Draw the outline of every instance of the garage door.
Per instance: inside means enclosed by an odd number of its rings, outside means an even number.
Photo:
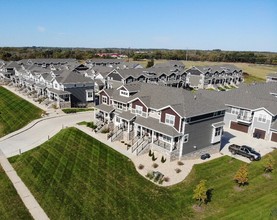
[[[272,133],[271,141],[277,142],[277,133]]]
[[[265,137],[266,131],[258,129],[255,129],[253,135],[255,137],[262,138],[260,139],[265,139]]]
[[[230,128],[236,130],[243,132],[248,133],[248,128],[250,128],[246,125],[239,124],[235,122],[231,122]]]

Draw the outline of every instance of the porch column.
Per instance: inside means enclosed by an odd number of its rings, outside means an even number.
[[[93,112],[94,112],[93,116],[95,116],[93,118],[95,122],[96,118],[96,110],[95,108]]]
[[[182,156],[183,146],[184,139],[184,135],[183,135],[180,140],[180,146],[179,150],[180,148],[179,156],[179,160],[180,160]]]
[[[142,138],[142,126],[140,126],[140,138]]]
[[[152,134],[151,143],[155,142],[154,141],[154,133],[156,132],[152,131]]]
[[[127,131],[129,134],[130,130],[130,122],[128,120],[127,125]]]
[[[173,149],[173,138],[171,137],[170,150],[171,153]]]

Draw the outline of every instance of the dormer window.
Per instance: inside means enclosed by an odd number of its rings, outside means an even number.
[[[166,113],[165,116],[165,123],[172,126],[175,124],[175,117],[176,116],[172,115]]]
[[[120,90],[120,95],[122,96],[129,97],[129,92],[124,90]]]

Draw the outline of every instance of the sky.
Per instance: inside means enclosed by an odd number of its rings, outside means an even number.
[[[21,47],[26,46],[69,47],[104,48],[155,48],[178,49],[192,49],[209,50],[214,49],[244,51],[268,51],[277,52],[277,0],[147,0],[0,0],[0,47],[7,46]]]

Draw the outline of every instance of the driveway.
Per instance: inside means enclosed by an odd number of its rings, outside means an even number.
[[[245,162],[249,163],[251,161],[247,158],[243,157],[239,155],[233,155],[229,152],[228,147],[230,144],[247,145],[253,148],[263,156],[277,148],[277,143],[275,142],[268,141],[261,139],[254,138],[248,134],[226,128],[224,128],[224,133],[222,139],[221,148],[221,152],[225,155],[227,155]]]
[[[56,117],[52,117],[37,120],[28,125],[27,126],[0,139],[0,149],[2,150],[6,157],[11,157],[32,149],[38,146],[46,141],[61,130],[63,128],[71,126],[81,121],[91,121],[93,117],[93,112],[84,112],[82,113],[63,115]]]

